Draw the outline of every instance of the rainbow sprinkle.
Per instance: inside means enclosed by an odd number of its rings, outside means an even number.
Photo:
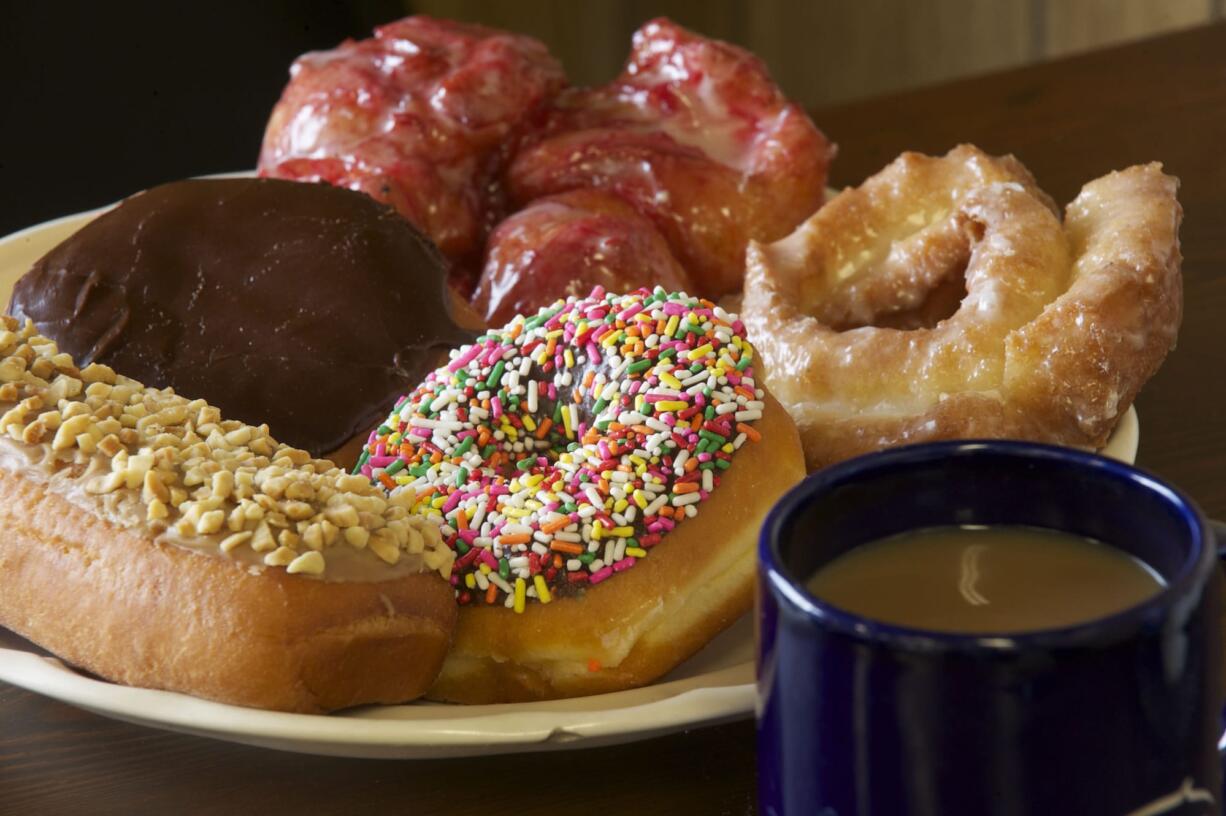
[[[399,400],[385,422],[373,432],[355,470],[391,492],[407,488],[416,492],[415,512],[436,521],[457,558],[450,578],[460,603],[500,604],[522,613],[529,601],[545,603],[600,583],[631,567],[699,506],[718,485],[737,448],[761,437],[751,424],[762,416],[764,394],[753,382],[753,353],[740,320],[709,301],[656,288],[615,297],[597,288],[588,298],[561,300],[453,352],[449,363],[432,372],[416,390]]]

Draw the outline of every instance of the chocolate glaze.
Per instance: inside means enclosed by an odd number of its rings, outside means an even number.
[[[431,241],[391,209],[359,193],[326,185],[263,179],[175,181],[136,195],[81,229],[38,261],[16,284],[8,311],[31,320],[83,366],[96,361],[154,387],[172,387],[183,396],[208,399],[229,417],[253,424],[267,423],[277,439],[321,456],[382,419],[394,397],[411,388],[440,361],[443,351],[472,339],[452,321],[445,282],[446,263]]]

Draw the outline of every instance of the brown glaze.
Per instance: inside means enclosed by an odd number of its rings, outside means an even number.
[[[265,179],[218,179],[174,182],[135,195],[86,226],[43,257],[16,284],[8,311],[29,318],[82,365],[96,361],[145,383],[216,403],[227,416],[254,424],[267,423],[276,439],[320,455],[336,448],[380,419],[388,403],[436,366],[442,352],[471,338],[450,316],[445,261],[431,242],[392,210],[362,194],[325,185]]]

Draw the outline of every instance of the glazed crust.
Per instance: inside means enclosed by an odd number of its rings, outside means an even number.
[[[314,714],[366,703],[399,703],[420,696],[433,681],[448,647],[456,613],[451,587],[435,573],[423,573],[381,582],[325,582],[271,568],[252,572],[235,562],[152,540],[147,533],[113,525],[18,471],[0,470],[0,623],[75,665],[110,680],[128,685],[171,690],[237,705]]]
[[[889,446],[951,438],[1017,438],[1090,448],[1101,447],[1142,386],[1173,347],[1181,316],[1178,182],[1155,164],[1133,167],[1087,184],[1061,223],[1048,198],[1013,157],[994,158],[964,144],[940,159],[906,153],[859,188],[842,193],[784,241],[748,247],[743,317],[763,363],[763,378],[797,421],[810,469]],[[929,292],[956,279],[965,268],[965,296],[952,315],[931,325],[895,325],[899,317],[915,312]]]
[[[578,696],[626,689],[650,683],[677,666],[751,608],[757,534],[768,509],[805,474],[797,430],[778,402],[768,394],[763,416],[755,425],[763,440],[744,445],[697,516],[679,525],[632,568],[578,596],[557,598],[550,604],[531,603],[520,616],[503,607],[462,606],[454,643],[437,681],[427,695],[430,699],[469,703],[512,702]]]

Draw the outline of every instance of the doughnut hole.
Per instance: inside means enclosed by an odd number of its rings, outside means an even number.
[[[869,324],[852,319],[846,322],[832,321],[830,327],[839,332],[870,326],[910,331],[933,328],[939,323],[950,318],[956,313],[967,294],[966,279],[966,259],[951,270],[945,278],[939,280],[925,292],[922,301],[916,306],[884,310],[872,316],[872,320]]]
[[[941,212],[939,219],[910,235],[895,240],[880,248],[861,249],[858,254],[861,264],[843,262],[826,276],[836,282],[821,290],[802,282],[801,291],[811,314],[831,330],[841,332],[867,327],[888,328],[911,331],[931,328],[955,315],[967,293],[967,272],[974,248],[984,237],[984,225],[979,221]]]

